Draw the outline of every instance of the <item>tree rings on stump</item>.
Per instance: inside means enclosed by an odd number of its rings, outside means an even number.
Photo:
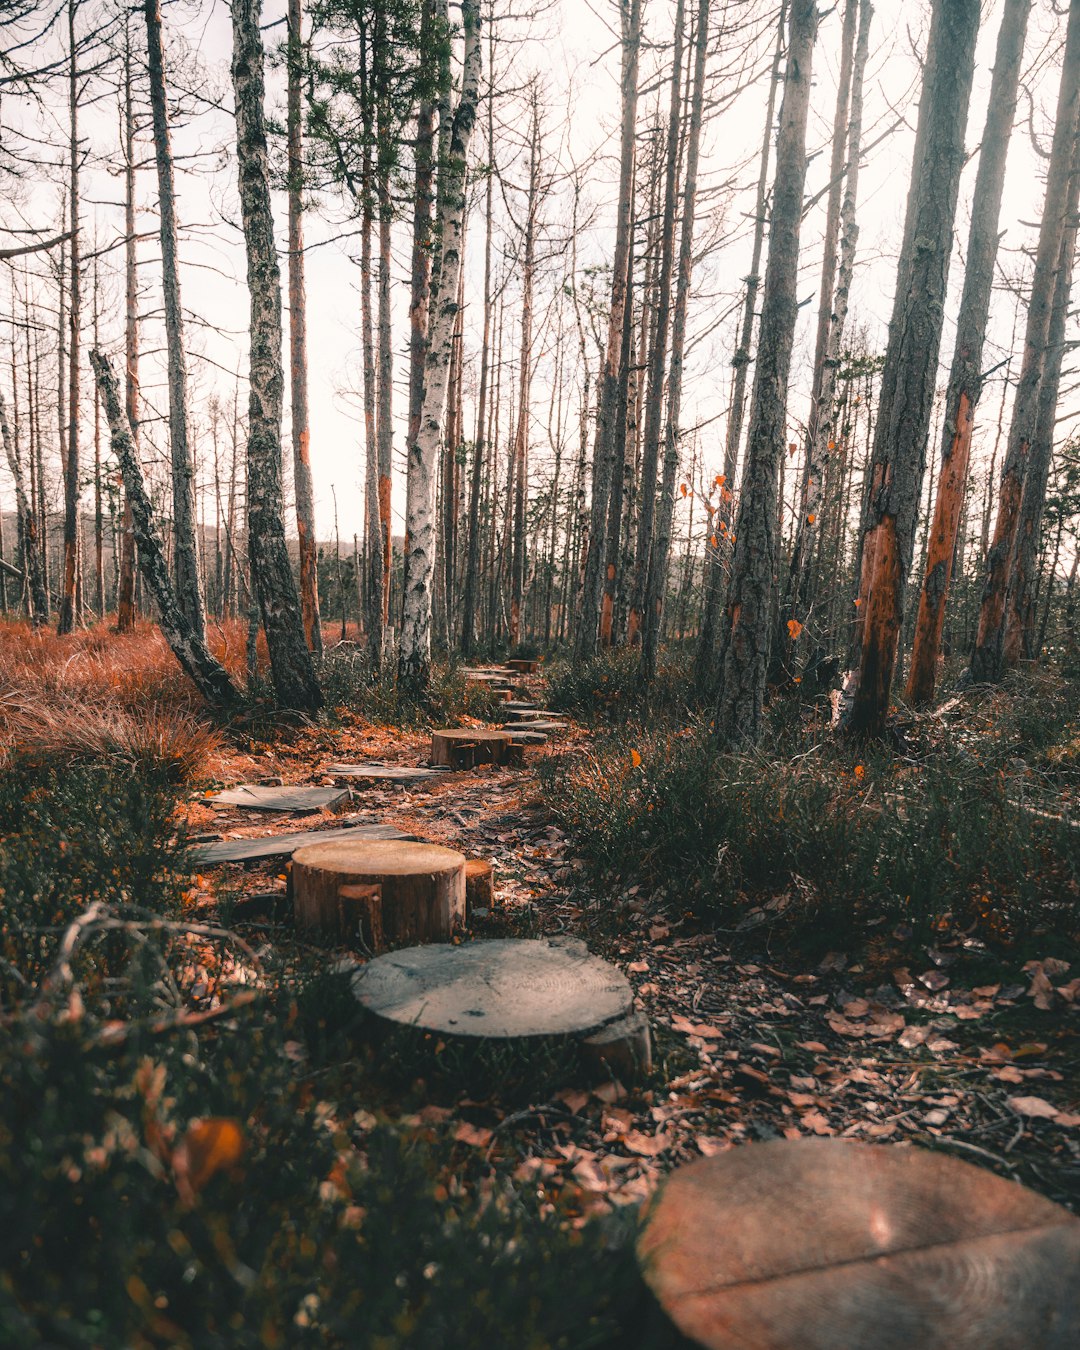
[[[625,977],[613,966],[588,952],[584,944],[573,940],[498,939],[454,945],[412,947],[376,958],[353,975],[353,990],[363,1009],[388,1022],[446,1035],[505,1040],[538,1037],[585,1037],[626,1016],[632,1008],[632,991]]]
[[[343,888],[379,887],[379,914],[383,937],[387,943],[446,942],[465,923],[465,858],[461,853],[438,845],[407,842],[356,843],[338,841],[301,848],[294,854],[291,879],[297,927],[343,937],[357,932],[351,922],[358,902],[348,897],[342,902]]]
[[[491,909],[494,905],[494,883],[493,868],[490,861],[483,859],[471,859],[466,862],[466,901],[467,915],[478,909]]]
[[[952,1157],[912,1147],[805,1139],[746,1145],[673,1172],[657,1198],[638,1243],[639,1261],[657,1302],[685,1338],[707,1350],[738,1346],[745,1350],[1000,1350],[1021,1345],[1060,1350],[1080,1344],[1080,1220],[1036,1193]]]
[[[482,763],[503,764],[506,759],[506,754],[511,738],[507,732],[481,729],[462,728],[441,730],[432,732],[431,765],[453,768],[469,768]]]

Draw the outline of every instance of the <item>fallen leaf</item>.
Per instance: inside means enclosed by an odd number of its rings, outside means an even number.
[[[651,1136],[635,1130],[630,1130],[621,1141],[627,1149],[636,1154],[649,1157],[656,1156],[670,1147],[672,1141],[670,1135],[659,1133]]]
[[[222,1169],[234,1166],[243,1155],[245,1144],[243,1129],[239,1121],[231,1118],[209,1118],[204,1120],[193,1120],[173,1154],[172,1163],[179,1191],[187,1203],[191,1203],[215,1173]]]
[[[1046,1100],[1036,1096],[1019,1096],[1006,1098],[1007,1105],[1019,1115],[1032,1118],[1049,1119],[1054,1119],[1060,1115],[1059,1110]]]
[[[466,1121],[461,1121],[454,1130],[453,1137],[455,1141],[478,1147],[486,1147],[491,1141],[493,1137],[493,1131],[487,1128],[475,1126]]]

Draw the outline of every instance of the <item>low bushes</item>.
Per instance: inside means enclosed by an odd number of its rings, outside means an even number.
[[[364,648],[351,644],[342,644],[327,651],[319,666],[319,676],[328,710],[353,714],[377,725],[409,726],[452,723],[465,716],[491,721],[497,714],[500,706],[488,688],[468,682],[452,667],[434,665],[427,689],[420,695],[396,681],[393,664],[378,671],[373,668]]]
[[[585,722],[619,724],[641,718],[644,714],[669,716],[684,720],[689,710],[699,705],[700,697],[693,687],[689,659],[685,653],[673,653],[667,648],[662,654],[664,658],[652,683],[645,686],[640,677],[640,652],[636,649],[615,648],[602,651],[580,665],[570,662],[557,663],[547,671],[549,682],[547,701],[551,709],[567,713]]]
[[[666,891],[676,904],[732,927],[779,915],[792,927],[825,935],[847,925],[899,918],[928,933],[943,924],[978,925],[988,936],[1015,939],[1044,925],[1062,936],[1080,930],[1080,829],[1024,805],[1018,781],[967,756],[944,752],[920,765],[870,755],[839,744],[776,743],[768,752],[721,754],[716,749],[710,725],[702,720],[679,732],[627,733],[600,743],[592,752],[552,760],[545,770],[547,795],[554,811],[598,873],[636,879]]]

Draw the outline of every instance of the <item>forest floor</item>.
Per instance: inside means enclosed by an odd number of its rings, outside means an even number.
[[[564,935],[579,937],[627,974],[653,1030],[655,1070],[646,1083],[573,1082],[528,1101],[479,1100],[440,1075],[401,1094],[391,1091],[342,1105],[377,1110],[393,1121],[435,1123],[505,1164],[577,1214],[642,1200],[669,1168],[747,1141],[814,1136],[918,1142],[1024,1181],[1052,1198],[1080,1210],[1080,964],[1070,968],[1049,941],[1041,959],[1001,958],[962,938],[920,947],[901,928],[820,956],[774,946],[767,935],[718,932],[668,903],[650,901],[639,885],[599,894],[566,834],[553,822],[535,771],[539,760],[588,744],[589,732],[573,725],[568,734],[528,753],[524,769],[478,768],[417,785],[359,788],[345,816],[273,818],[191,802],[187,809],[189,831],[238,837],[348,822],[386,824],[494,863],[497,907],[471,924],[472,937]],[[272,747],[219,766],[233,781],[277,778],[288,784],[325,782],[324,766],[359,757],[412,766],[427,761],[427,734],[362,727],[300,731]],[[200,916],[223,918],[217,892],[224,888],[235,915],[284,894],[284,873],[272,864],[207,875],[192,902]],[[273,924],[259,930],[273,942]]]

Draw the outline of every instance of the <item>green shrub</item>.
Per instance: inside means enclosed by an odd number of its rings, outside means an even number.
[[[653,682],[645,686],[640,676],[640,653],[638,649],[614,648],[602,651],[580,665],[570,661],[555,664],[549,671],[548,705],[554,710],[565,712],[587,722],[618,724],[643,718],[644,714],[669,716],[684,719],[689,710],[699,706],[701,700],[693,687],[689,660],[685,654],[673,655],[666,651]]]
[[[486,686],[466,681],[454,667],[433,665],[428,688],[420,695],[398,682],[393,666],[375,671],[364,648],[350,644],[343,644],[329,650],[320,663],[319,676],[327,707],[332,710],[344,710],[377,725],[409,726],[452,723],[465,716],[492,721],[499,713],[499,702]]]
[[[945,922],[979,927],[989,937],[1015,939],[1047,926],[1063,937],[1080,929],[1080,830],[1024,806],[1017,781],[966,756],[943,754],[924,764],[906,764],[844,746],[785,743],[755,753],[721,754],[708,724],[701,721],[679,732],[625,733],[592,749],[548,761],[543,773],[550,805],[598,873],[662,888],[677,905],[733,927],[772,917],[823,938],[852,923],[901,918],[927,934]]]

